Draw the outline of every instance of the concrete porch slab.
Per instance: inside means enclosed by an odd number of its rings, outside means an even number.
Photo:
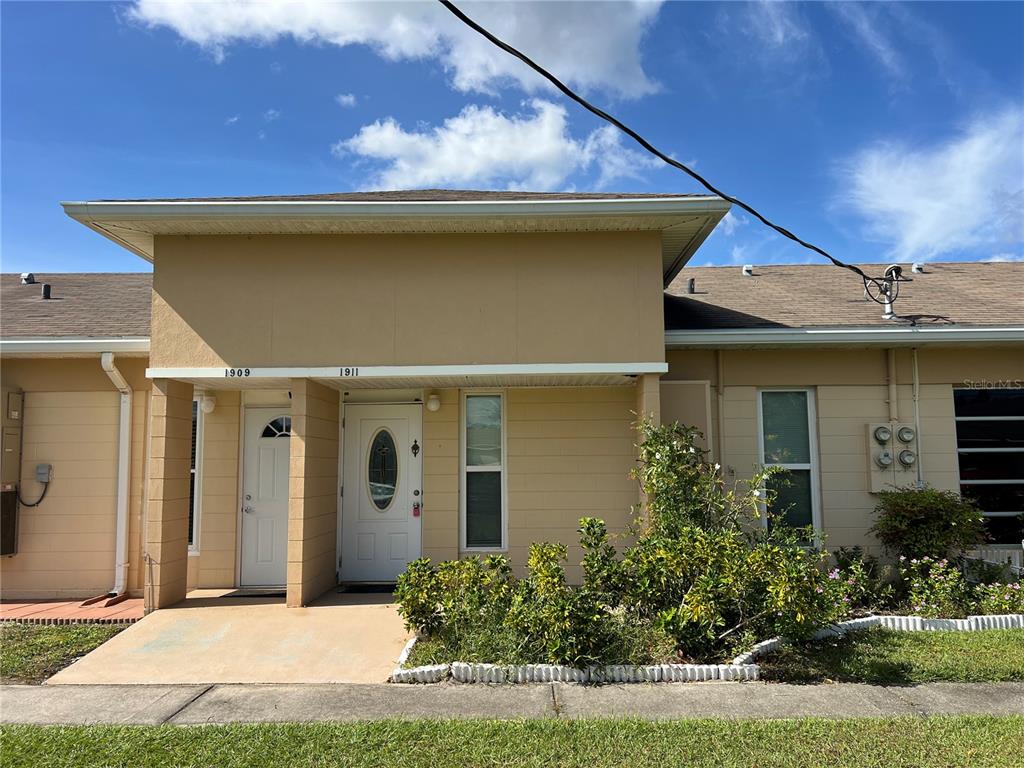
[[[282,599],[214,597],[195,593],[177,606],[153,612],[47,681],[47,685],[88,684],[329,683],[380,683],[387,679],[408,636],[390,595],[330,593],[305,608],[286,608]]]

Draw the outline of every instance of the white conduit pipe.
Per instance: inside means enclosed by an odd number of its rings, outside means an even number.
[[[132,390],[114,363],[114,353],[104,351],[101,355],[101,366],[120,393],[117,482],[115,561],[114,566],[114,583],[109,595],[116,596],[126,592],[128,564],[130,448],[132,405]]]

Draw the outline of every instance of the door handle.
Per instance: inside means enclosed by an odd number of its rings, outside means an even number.
[[[247,514],[251,514],[255,512],[255,510],[252,506],[248,505],[244,505],[246,506],[243,506],[243,512]]]

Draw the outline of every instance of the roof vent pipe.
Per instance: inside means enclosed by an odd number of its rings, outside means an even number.
[[[754,268],[752,264],[747,264],[742,266],[742,275],[749,277],[753,276],[753,272]]]
[[[35,284],[36,282],[34,273],[28,272],[22,272],[21,275],[21,284],[26,285]]]
[[[696,294],[695,278],[690,278],[687,283],[687,294]]]
[[[918,262],[914,262],[912,265],[912,272],[920,274],[925,272],[925,267],[924,263]]]
[[[41,298],[44,300],[51,300],[51,284],[43,283],[41,289]]]

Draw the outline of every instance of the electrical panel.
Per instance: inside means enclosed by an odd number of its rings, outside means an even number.
[[[918,437],[914,425],[897,422],[879,422],[867,425],[867,433],[869,488],[872,493],[912,485],[917,481]]]
[[[0,555],[13,555],[17,553],[19,508],[18,499],[18,488],[21,468],[23,392],[11,389],[2,389],[0,393],[2,412],[2,433],[0,433]]]

